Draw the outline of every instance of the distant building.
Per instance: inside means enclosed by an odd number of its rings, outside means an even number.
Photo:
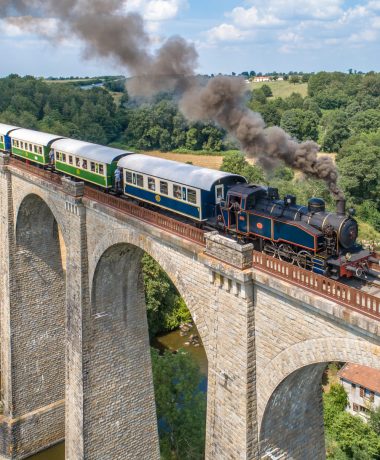
[[[271,81],[271,77],[269,76],[256,76],[253,81],[256,82],[267,82]]]
[[[338,373],[340,381],[348,396],[348,402],[347,411],[354,415],[360,415],[364,420],[368,420],[368,414],[369,410],[380,407],[380,371],[375,369],[355,364],[347,363]]]

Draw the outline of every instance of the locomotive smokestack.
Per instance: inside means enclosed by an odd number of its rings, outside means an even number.
[[[341,198],[336,202],[337,206],[337,214],[340,215],[346,215],[346,200],[342,198]]]

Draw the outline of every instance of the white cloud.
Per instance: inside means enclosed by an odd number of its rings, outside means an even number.
[[[277,25],[281,24],[281,20],[273,15],[265,12],[260,12],[254,5],[250,8],[236,7],[229,13],[227,13],[227,17],[231,17],[236,26],[245,29],[256,27],[261,27]]]
[[[244,39],[247,33],[240,30],[233,25],[224,23],[209,30],[207,34],[209,41],[213,43],[226,41],[229,42],[234,41],[238,41]]]
[[[185,9],[188,5],[187,0],[127,0],[124,6],[124,11],[129,12],[137,12],[141,14],[146,21],[164,21],[172,19],[176,17],[182,9]]]

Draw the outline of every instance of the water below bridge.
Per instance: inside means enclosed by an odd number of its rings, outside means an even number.
[[[204,349],[202,345],[196,346],[185,344],[188,342],[191,335],[197,336],[198,334],[194,326],[186,335],[182,335],[180,330],[176,330],[172,332],[156,337],[153,341],[152,345],[162,351],[167,350],[174,351],[183,348],[187,350],[195,362],[197,363],[204,378],[202,382],[200,390],[205,392],[207,389],[207,358]],[[65,450],[64,441],[46,450],[27,458],[29,460],[65,460]]]

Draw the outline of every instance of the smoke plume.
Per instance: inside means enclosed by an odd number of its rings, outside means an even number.
[[[263,120],[260,115],[251,111],[245,106],[247,89],[244,80],[238,78],[218,77],[211,79],[206,86],[201,86],[194,77],[198,55],[193,45],[178,36],[168,38],[155,52],[151,53],[149,36],[145,30],[143,18],[137,13],[125,13],[125,2],[116,0],[0,0],[0,13],[19,27],[28,28],[34,33],[40,26],[41,18],[55,17],[57,24],[55,30],[50,32],[50,38],[56,40],[72,35],[79,37],[86,46],[85,53],[87,57],[98,56],[111,59],[116,63],[126,67],[134,77],[127,89],[137,95],[150,95],[160,91],[172,89],[180,90],[183,96],[179,106],[185,116],[191,120],[204,121],[212,120],[222,127],[239,141],[243,150],[248,156],[257,158],[262,165],[267,168],[280,161],[293,168],[302,171],[306,176],[324,180],[336,198],[341,198],[342,194],[337,185],[337,170],[331,158],[318,156],[318,145],[310,141],[299,143],[294,140],[284,131],[277,127],[266,128]],[[41,35],[46,36],[45,30]]]
[[[335,197],[341,198],[342,194],[337,185],[338,176],[336,167],[330,157],[324,156],[318,156],[319,147],[315,142],[309,141],[299,143],[292,139],[285,131],[278,127],[265,128],[265,123],[260,115],[248,109],[245,104],[247,88],[245,81],[239,78],[225,77],[217,77],[210,80],[204,88],[194,87],[188,90],[184,95],[181,101],[181,109],[187,118],[191,120],[213,120],[239,141],[244,152],[250,157],[258,158],[259,162],[267,169],[282,160],[286,165],[303,172],[306,176],[324,180]]]

